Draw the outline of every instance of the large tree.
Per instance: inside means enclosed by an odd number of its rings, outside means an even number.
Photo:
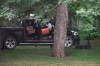
[[[66,27],[67,29],[68,19],[68,14],[67,3],[63,2],[59,2],[57,8],[57,12],[56,21],[57,19],[56,23],[54,37],[54,43],[55,43],[53,47],[53,56],[56,57],[65,57],[64,48],[66,47],[64,45],[66,40],[66,36],[67,32],[65,31],[67,31]]]

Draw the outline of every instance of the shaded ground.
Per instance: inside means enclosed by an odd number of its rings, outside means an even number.
[[[16,49],[12,50],[4,50],[1,52],[0,53],[0,66],[100,66],[100,43],[99,45],[100,41],[99,39],[96,39],[91,41],[92,45],[92,49],[87,49],[77,50],[73,47],[71,48],[67,48],[65,49],[66,57],[64,58],[58,58],[50,57],[51,55],[51,50],[53,50],[49,47],[41,47],[41,46],[34,48],[36,47],[30,46],[18,46]],[[87,42],[83,41],[81,43],[83,44]]]

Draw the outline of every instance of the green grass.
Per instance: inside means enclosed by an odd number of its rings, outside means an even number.
[[[57,58],[51,57],[51,51],[52,49],[48,47],[39,47],[41,46],[34,48],[36,47],[30,46],[18,46],[16,49],[12,50],[4,50],[1,52],[0,53],[0,66],[100,66],[100,47],[94,47],[91,49],[76,50],[75,48],[66,48],[65,51],[66,57],[64,58]]]

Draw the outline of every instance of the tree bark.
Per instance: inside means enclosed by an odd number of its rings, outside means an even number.
[[[59,3],[57,7],[57,15],[56,19],[57,21],[56,22],[54,34],[54,41],[53,52],[52,53],[53,57],[65,57],[65,55],[64,51],[65,45],[64,46],[66,39],[67,30],[68,18],[68,14],[67,3]]]

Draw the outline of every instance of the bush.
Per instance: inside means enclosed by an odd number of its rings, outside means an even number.
[[[92,35],[91,36],[95,38],[99,38],[100,36],[100,32],[94,32],[90,34]]]
[[[100,38],[100,32],[92,32],[89,38],[89,34],[85,32],[81,32],[83,33],[80,33],[80,38],[83,39],[88,40],[86,39],[91,39],[92,40],[96,38]]]

